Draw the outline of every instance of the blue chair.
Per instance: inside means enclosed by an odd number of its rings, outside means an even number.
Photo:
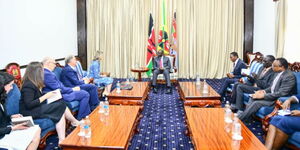
[[[42,136],[40,143],[39,148],[43,148],[45,147],[47,138],[52,135],[56,134],[55,125],[52,120],[48,119],[44,118],[46,119],[35,119],[34,122],[36,124],[41,128],[41,138]],[[19,114],[19,103],[21,94],[16,84],[13,84],[13,88],[8,94],[6,101],[5,106],[7,110],[7,115]]]
[[[298,148],[299,150],[300,146],[300,132],[296,132],[292,135],[291,136],[288,140],[288,144],[287,147],[289,147],[293,149],[297,149]],[[294,148],[295,147],[297,148]]]
[[[13,114],[18,114],[19,112],[19,101],[21,97],[21,94],[19,89],[17,85],[15,84],[13,84],[13,89],[9,91],[8,95],[7,93],[6,104],[6,112],[8,116],[15,115]]]
[[[270,106],[268,107],[263,107],[256,113],[256,117],[257,116],[262,119],[268,121],[269,121],[270,117],[274,116],[277,113],[278,109],[277,107],[276,109],[275,106]],[[294,72],[296,79],[296,93],[294,94],[299,94],[300,92],[300,72]],[[281,97],[277,100],[279,100],[279,104],[282,103],[290,97]],[[292,104],[291,107],[291,109],[294,109],[299,107],[299,104]],[[266,118],[267,114],[268,116],[270,113],[270,116]],[[274,107],[275,109],[274,111]]]
[[[72,111],[73,115],[78,111],[79,107],[79,101],[73,101],[71,102],[66,102],[67,105],[71,111]],[[53,71],[57,78],[60,80],[61,72],[62,72],[62,68],[60,67],[56,67]]]

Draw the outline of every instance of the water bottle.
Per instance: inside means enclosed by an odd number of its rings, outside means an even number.
[[[203,94],[207,94],[208,92],[208,86],[206,80],[204,80],[203,85]]]
[[[90,138],[92,133],[90,132],[92,132],[91,129],[91,123],[89,117],[90,116],[86,116],[85,121],[83,122],[85,122],[84,126],[85,134],[85,138]]]
[[[105,98],[104,107],[104,113],[105,115],[109,115],[109,103],[107,97]]]
[[[225,106],[225,110],[228,109],[230,109],[230,106],[229,101],[226,101]]]
[[[241,124],[238,122],[237,122],[233,124],[232,137],[233,140],[242,140],[243,138],[241,135]]]
[[[97,112],[101,113],[104,113],[104,102],[102,100],[100,103],[99,111]]]
[[[79,131],[78,136],[80,136],[84,137],[85,135],[85,128],[84,130],[85,122],[83,118],[80,122],[80,133]]]
[[[224,119],[225,123],[232,123],[232,112],[230,108],[229,102],[227,100],[225,106],[225,110]]]
[[[121,92],[120,86],[120,82],[118,81],[116,86],[117,90],[116,92],[119,93]]]
[[[199,75],[197,75],[196,78],[196,85],[200,85],[201,84]]]

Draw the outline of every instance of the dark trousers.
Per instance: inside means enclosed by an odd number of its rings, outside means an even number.
[[[98,89],[96,85],[90,84],[82,84],[81,86],[80,84],[80,89],[85,91],[89,93],[90,97],[89,98],[89,103],[91,107],[91,111],[92,110],[98,106],[99,102],[98,93]]]
[[[251,116],[255,114],[261,107],[267,106],[271,106],[275,104],[275,101],[265,100],[254,100],[251,98],[250,97],[249,102],[244,112],[238,116],[239,119],[243,121],[251,120]]]
[[[153,77],[152,86],[155,87],[156,87],[157,83],[157,78],[159,74],[163,74],[165,79],[167,83],[167,87],[171,87],[170,74],[170,70],[168,69],[161,70],[159,69],[155,69],[153,72]]]
[[[229,85],[234,83],[238,81],[240,79],[236,78],[231,78],[233,79],[226,77],[222,79],[224,79],[224,80],[221,86],[221,89],[217,92],[223,97],[225,94],[226,90]]]
[[[232,103],[235,103],[238,110],[242,110],[243,108],[244,97],[244,93],[250,94],[254,94],[255,92],[256,91],[261,89],[259,87],[255,87],[250,85],[240,83],[236,83],[234,86],[232,96]]]

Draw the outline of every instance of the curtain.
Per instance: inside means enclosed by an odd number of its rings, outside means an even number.
[[[243,18],[244,10],[243,0],[166,0],[167,6],[167,20],[169,39],[174,11],[177,15],[177,26],[179,65],[179,77],[194,77],[197,73],[201,77],[211,78],[222,77],[232,69],[232,64],[229,59],[229,53],[236,50],[242,59],[243,47],[243,31],[244,22]],[[102,50],[104,53],[104,59],[101,63],[101,71],[110,72],[112,77],[127,77],[134,74],[130,72],[130,68],[137,66],[146,66],[146,51],[148,35],[149,14],[152,13],[155,25],[156,41],[158,38],[158,34],[161,23],[160,14],[161,16],[161,0],[87,0],[87,24],[88,60],[91,61],[97,50]]]
[[[276,57],[283,57],[284,53],[285,37],[286,27],[287,9],[287,4],[286,0],[281,0],[276,2],[276,14],[275,37],[275,51]]]

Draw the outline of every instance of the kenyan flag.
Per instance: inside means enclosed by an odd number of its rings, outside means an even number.
[[[146,62],[147,64],[147,68],[149,68],[149,71],[146,73],[148,77],[151,76],[152,72],[153,65],[152,63],[152,59],[156,54],[155,36],[154,27],[153,19],[151,14],[150,12],[149,27],[148,36],[149,36],[148,40],[147,51],[147,58]]]

